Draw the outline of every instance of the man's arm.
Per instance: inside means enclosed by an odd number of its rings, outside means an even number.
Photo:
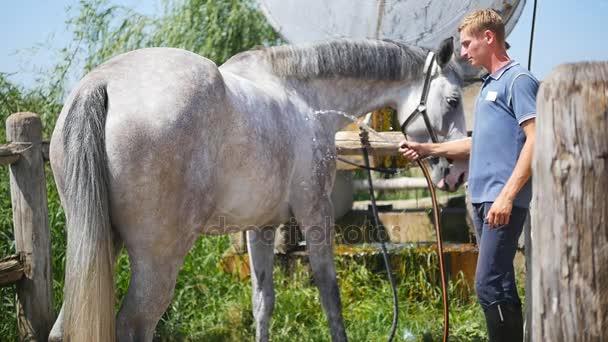
[[[535,135],[535,119],[530,119],[522,123],[521,127],[526,136],[526,140],[522,149],[515,167],[510,177],[488,213],[487,219],[490,227],[501,225],[508,224],[510,217],[514,200],[516,196],[530,178],[532,173],[531,166],[533,154]]]
[[[526,142],[525,142],[519,157],[513,172],[501,193],[506,199],[513,201],[521,189],[530,178],[532,173],[531,166],[533,155],[535,133],[535,119],[530,119],[523,123],[522,124],[522,128],[526,136]]]
[[[440,143],[419,143],[407,141],[401,141],[399,151],[403,156],[409,160],[416,160],[425,157],[429,155],[454,159],[466,159],[469,157],[471,148],[471,137]]]

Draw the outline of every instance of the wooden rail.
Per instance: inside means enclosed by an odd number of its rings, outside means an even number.
[[[25,272],[25,255],[19,254],[4,258],[0,260],[0,287],[8,286],[13,284],[20,280],[23,276]]]
[[[10,165],[15,163],[20,160],[21,152],[26,150],[27,148],[32,147],[30,143],[17,144],[15,143],[10,143],[8,144],[0,145],[0,165]],[[42,142],[41,145],[43,160],[48,162],[49,158],[49,142]]]
[[[371,148],[369,152],[374,156],[394,156],[398,155],[398,145],[404,138],[402,132],[378,132],[377,134],[369,133],[369,140]],[[338,131],[335,137],[337,155],[346,156],[357,156],[361,155],[362,148],[360,140],[359,133],[355,131]]]
[[[398,177],[400,178],[380,179],[373,179],[373,185],[375,190],[406,190],[427,189],[428,187],[426,179],[422,177]],[[355,190],[368,190],[368,180],[354,180],[353,185]]]
[[[13,143],[9,143],[11,144],[0,145],[0,165],[8,165],[16,163],[20,157],[20,151],[21,151],[27,148],[32,145],[26,144],[20,145]]]

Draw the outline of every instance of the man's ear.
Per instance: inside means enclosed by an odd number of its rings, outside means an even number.
[[[496,40],[496,36],[494,32],[490,30],[485,30],[483,34],[485,39],[488,44],[490,44]]]
[[[443,68],[451,59],[454,51],[453,37],[450,37],[442,41],[436,53],[436,59],[439,66]]]

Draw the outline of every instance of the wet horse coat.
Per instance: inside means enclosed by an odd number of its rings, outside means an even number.
[[[346,340],[333,257],[333,212],[330,196],[335,170],[334,133],[346,124],[342,116],[314,115],[316,110],[337,110],[360,115],[387,105],[397,109],[401,120],[418,105],[426,50],[393,42],[370,40],[338,40],[309,45],[277,47],[240,53],[218,68],[213,62],[187,51],[167,48],[142,49],[119,55],[88,74],[70,95],[56,124],[51,143],[51,163],[68,221],[68,240],[64,306],[50,338],[77,341],[152,341],[154,328],[171,300],[177,274],[186,254],[200,234],[224,234],[247,229],[252,273],[253,304],[257,341],[267,341],[270,316],[275,302],[272,282],[274,226],[286,221],[292,211],[305,236],[314,276],[334,341]],[[428,108],[433,126],[441,139],[461,138],[466,135],[460,96],[461,79],[452,61],[452,44],[443,45],[436,56],[442,71],[432,80]],[[129,254],[132,271],[130,286],[116,319],[114,309],[113,269],[116,253],[124,246]],[[436,166],[436,174],[445,175],[444,184],[454,189],[464,171],[455,167],[446,171]],[[408,132],[416,140],[429,140],[423,123],[413,124]]]

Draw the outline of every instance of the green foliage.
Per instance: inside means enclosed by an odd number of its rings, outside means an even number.
[[[49,136],[57,116],[62,106],[55,101],[55,97],[49,92],[41,88],[36,88],[32,90],[25,90],[11,83],[8,79],[8,75],[0,72],[0,120],[2,120],[0,127],[0,139],[4,140],[5,134],[5,127],[4,123],[10,114],[20,112],[33,112],[40,115],[43,123],[44,130],[43,134],[48,137]]]
[[[158,18],[141,15],[126,7],[110,5],[107,0],[80,0],[80,14],[70,21],[78,48],[84,51],[85,70],[89,70],[117,54],[139,48],[164,46],[187,49],[206,57],[220,64],[236,53],[258,46],[276,45],[280,40],[251,0],[181,0],[165,1],[165,14]]]
[[[273,45],[279,42],[278,36],[268,25],[251,0],[166,0],[164,14],[156,18],[141,15],[128,8],[111,5],[107,0],[81,0],[69,25],[75,41],[60,51],[60,62],[45,75],[40,76],[38,85],[33,89],[25,90],[10,83],[5,74],[0,74],[0,118],[3,123],[11,113],[27,110],[42,116],[45,138],[49,138],[66,92],[65,86],[70,74],[81,75],[118,53],[138,48],[156,46],[179,47],[201,54],[219,64],[238,52],[257,46]],[[228,341],[253,341],[254,331],[249,282],[238,281],[232,275],[220,272],[218,262],[229,244],[228,237],[201,237],[182,266],[173,300],[155,330],[159,340]],[[339,259],[337,265],[348,335],[352,341],[371,341],[384,340],[392,322],[391,293],[384,276],[346,259]],[[275,341],[329,341],[329,332],[316,290],[305,267],[298,265],[289,277],[277,268],[275,272],[276,304],[270,333]],[[417,257],[428,263],[435,262],[431,252],[430,256],[411,256],[404,265],[398,280],[401,315],[397,341],[405,341],[409,333],[419,339],[424,335],[436,338],[441,334],[441,310],[435,272],[432,267],[415,268]],[[47,168],[48,201],[51,230],[54,303],[57,313],[61,304],[65,258],[65,219],[53,180],[51,170]],[[476,341],[483,338],[483,323],[476,303],[466,298],[452,304],[453,341]],[[0,172],[0,256],[14,253],[8,173],[5,166]],[[3,340],[17,340],[17,333],[14,303],[14,287],[0,288],[0,335]],[[119,298],[123,297],[129,285],[129,259],[123,252],[117,263],[117,290]],[[0,136],[4,136],[4,125],[0,125]],[[451,294],[458,290],[458,286],[451,286]]]

